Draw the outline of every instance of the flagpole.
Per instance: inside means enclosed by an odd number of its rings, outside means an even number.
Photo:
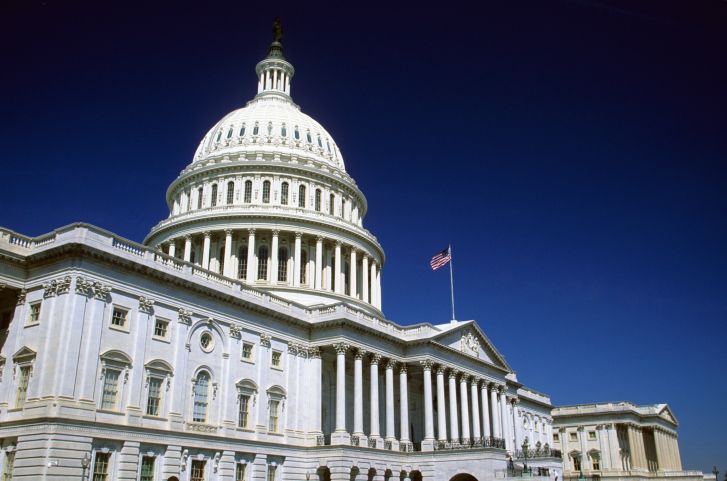
[[[455,315],[454,300],[453,276],[453,265],[452,254],[451,243],[448,247],[450,258],[449,262],[450,270],[450,278],[451,294],[452,316],[452,320],[455,321],[456,319]]]

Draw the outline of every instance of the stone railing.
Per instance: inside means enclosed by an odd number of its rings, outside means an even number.
[[[473,449],[481,449],[488,448],[505,449],[505,439],[488,436],[487,437],[467,439],[462,442],[458,441],[437,441],[435,444],[435,450]]]
[[[562,458],[562,454],[560,450],[554,449],[527,449],[523,450],[517,450],[515,453],[515,458],[518,459],[551,458]]]

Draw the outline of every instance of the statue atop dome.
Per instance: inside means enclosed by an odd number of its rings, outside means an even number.
[[[273,40],[274,42],[281,43],[283,38],[283,34],[282,25],[280,18],[281,17],[276,17],[273,22]]]

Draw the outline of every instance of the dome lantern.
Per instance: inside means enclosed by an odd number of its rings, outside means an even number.
[[[273,24],[273,41],[270,46],[267,57],[258,63],[256,67],[256,72],[258,76],[258,84],[257,97],[271,95],[282,96],[287,99],[290,99],[290,83],[294,73],[294,68],[285,58],[283,54],[282,39],[282,27],[279,18],[276,18]]]

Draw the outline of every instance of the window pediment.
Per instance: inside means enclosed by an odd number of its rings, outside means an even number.
[[[22,362],[30,362],[35,358],[37,353],[33,350],[26,346],[24,346],[16,352],[13,356],[13,361],[17,363]],[[4,357],[3,360],[4,363]]]
[[[128,355],[121,351],[117,350],[109,350],[102,354],[101,354],[100,358],[107,363],[111,363],[121,365],[129,366],[129,367],[133,364],[132,360]]]

